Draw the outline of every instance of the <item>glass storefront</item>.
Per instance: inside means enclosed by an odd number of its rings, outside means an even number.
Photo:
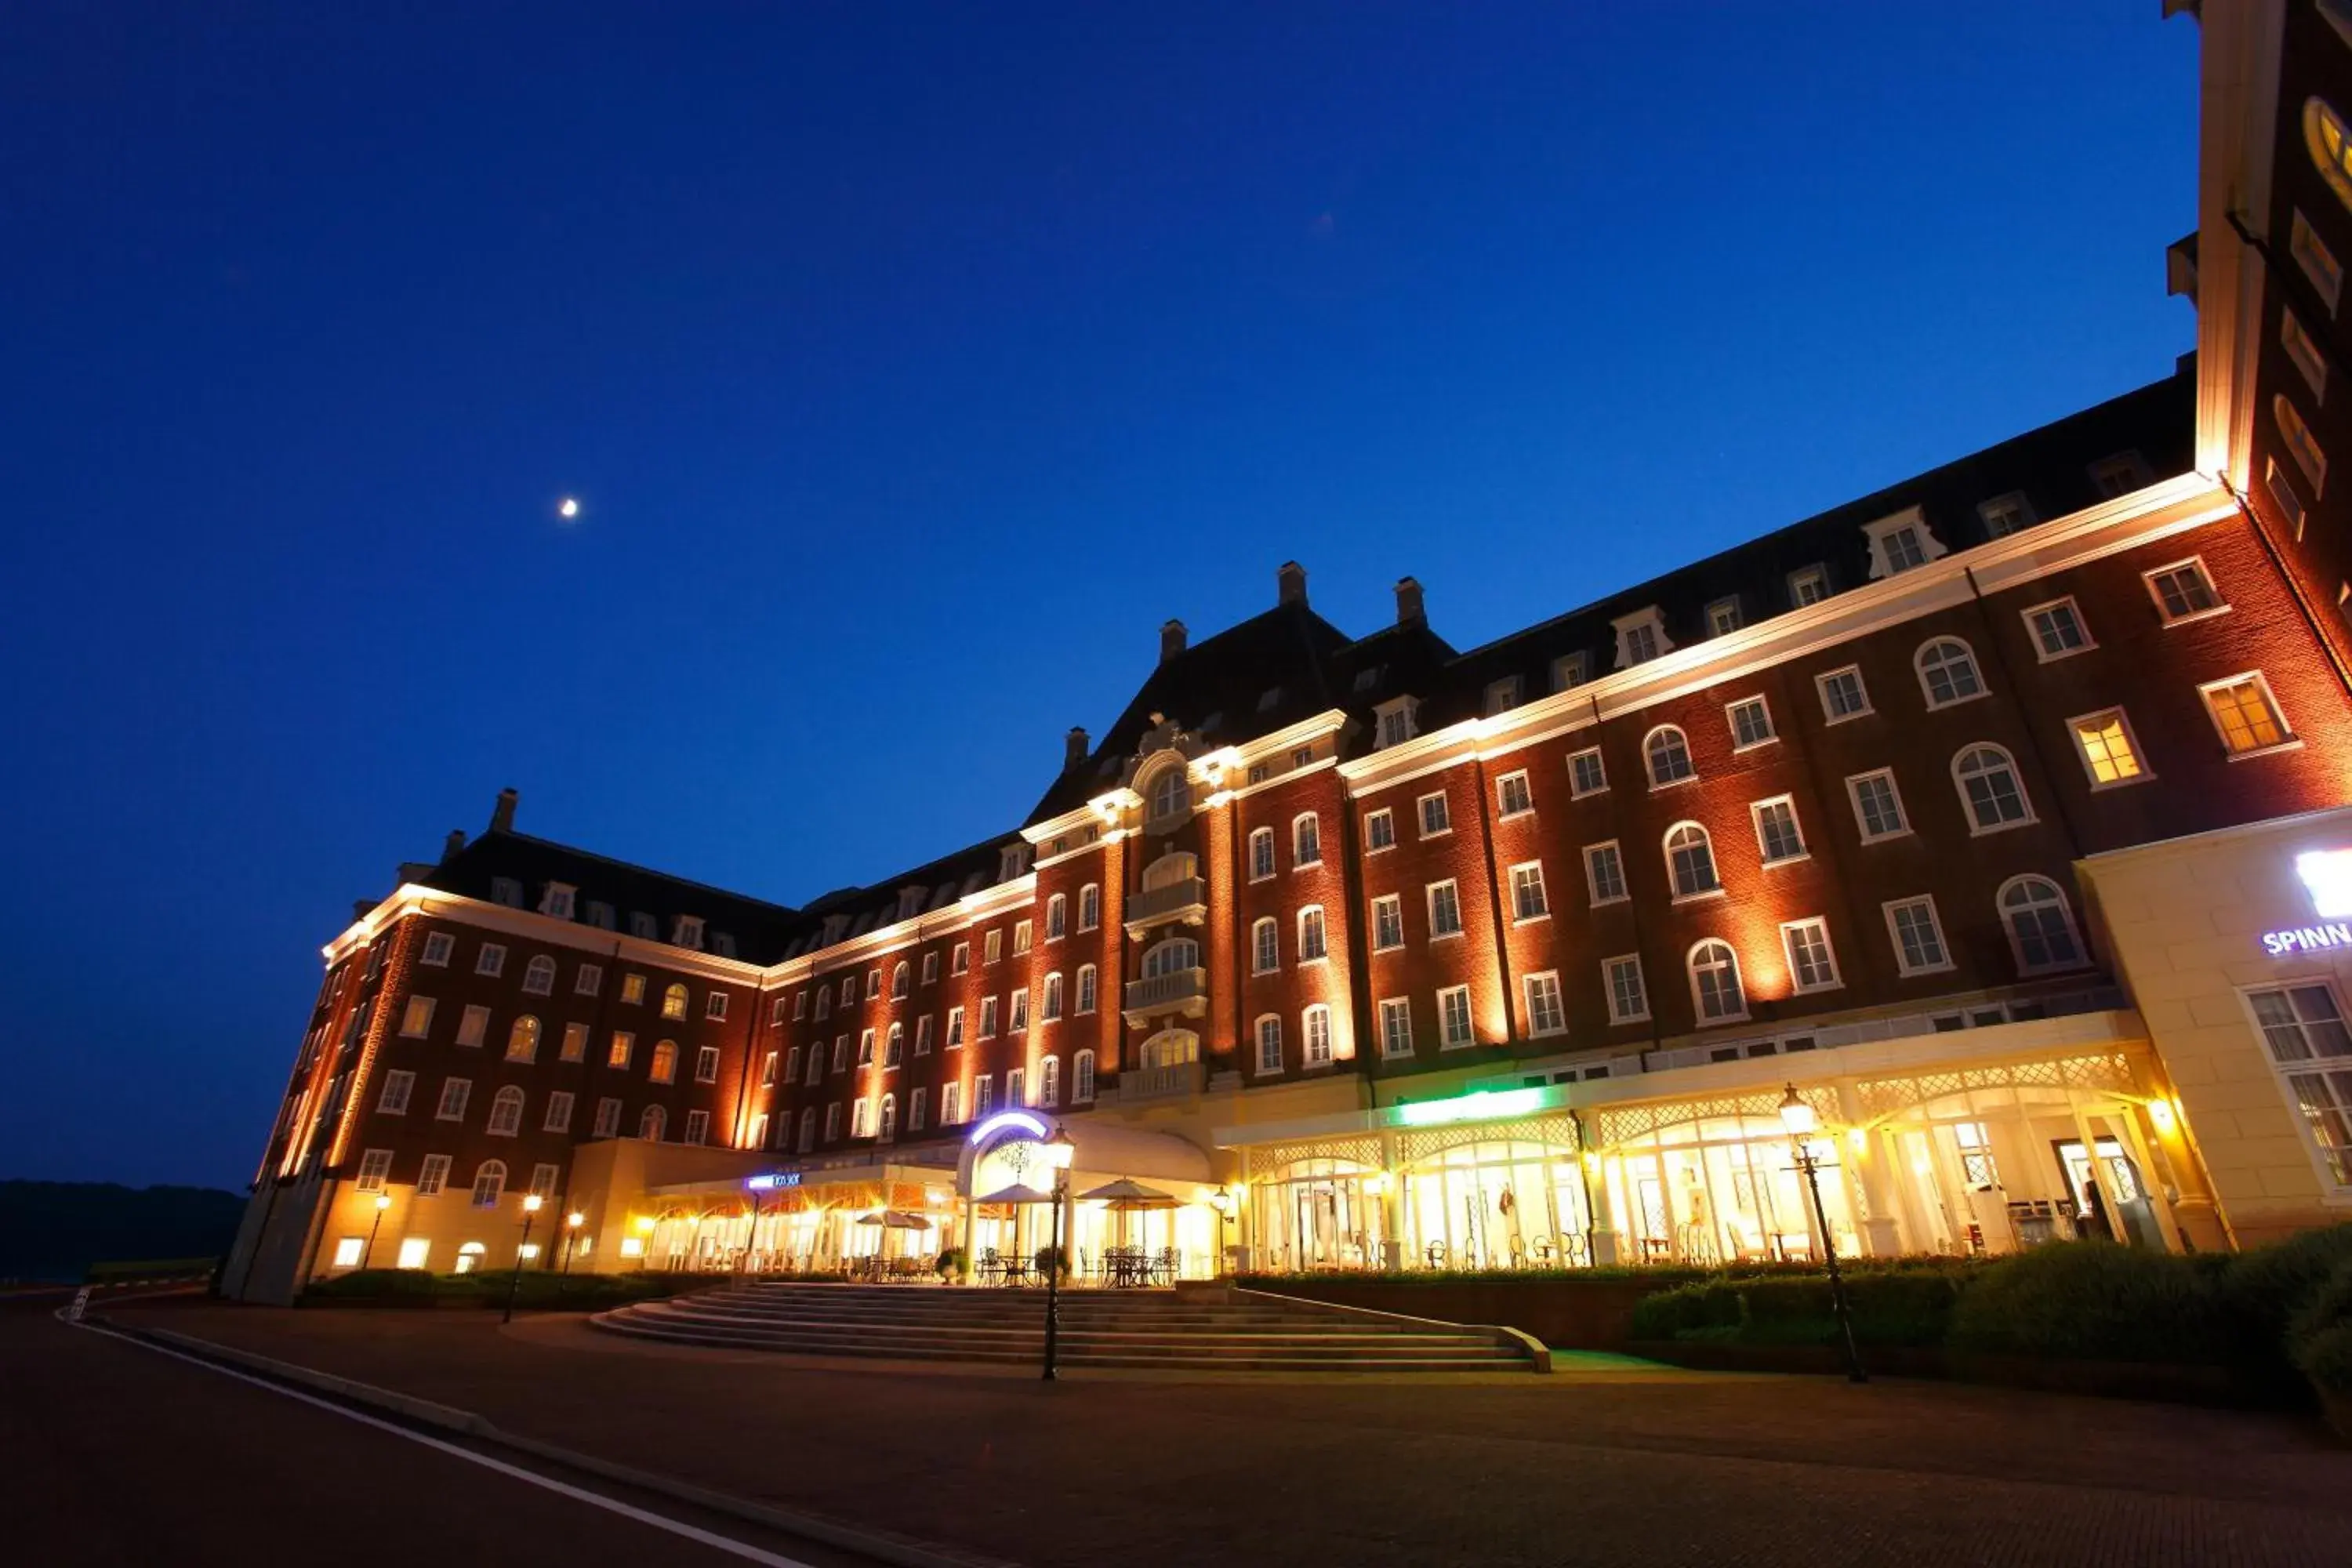
[[[1672,1122],[1608,1153],[1601,1161],[1612,1210],[1618,1216],[1626,1262],[1708,1265],[1821,1257],[1810,1199],[1787,1132],[1776,1117],[1734,1115]],[[1840,1255],[1852,1257],[1858,1249],[1840,1154],[1820,1169],[1822,1198]]]
[[[1573,1151],[1533,1142],[1500,1140],[1464,1143],[1430,1156],[1403,1172],[1400,1202],[1404,1264],[1414,1268],[1486,1269],[1575,1265],[1586,1262],[1590,1223],[1582,1169]]]
[[[1259,1268],[1278,1271],[1381,1267],[1384,1227],[1379,1190],[1385,1181],[1377,1171],[1354,1161],[1323,1158],[1293,1161],[1255,1184],[1252,1197]]]

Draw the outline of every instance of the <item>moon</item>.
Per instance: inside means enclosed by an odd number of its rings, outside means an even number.
[[[576,498],[567,497],[561,500],[557,509],[560,517],[566,521],[575,520],[580,514],[580,504]]]

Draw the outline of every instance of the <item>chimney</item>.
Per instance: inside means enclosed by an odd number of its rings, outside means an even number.
[[[1185,650],[1187,636],[1186,627],[1181,620],[1172,618],[1164,623],[1160,630],[1160,663],[1164,664]]]
[[[515,789],[509,787],[499,791],[490,824],[491,832],[512,833],[515,810],[519,803],[519,795]]]
[[[1397,626],[1405,627],[1425,622],[1423,588],[1416,579],[1408,575],[1398,580],[1394,586]]]
[[[1072,727],[1066,735],[1065,773],[1076,769],[1085,762],[1090,750],[1088,732],[1084,727]]]
[[[452,829],[446,837],[441,857],[441,862],[445,864],[457,857],[466,847],[467,837],[462,829]]]
[[[354,900],[353,916],[354,921],[365,919],[375,907],[377,900],[362,899]]]
[[[1277,602],[1281,605],[1297,604],[1304,605],[1307,603],[1306,569],[1294,560],[1286,563],[1277,569]]]

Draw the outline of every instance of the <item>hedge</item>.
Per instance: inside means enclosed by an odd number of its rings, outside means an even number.
[[[1768,1344],[1831,1344],[1840,1338],[1832,1293],[1826,1274],[1812,1272],[1791,1276],[1717,1277],[1643,1299],[1633,1310],[1631,1326],[1633,1338]],[[1922,1346],[1941,1343],[1963,1287],[1978,1265],[1949,1262],[1849,1271],[1844,1281],[1857,1341],[1865,1344]]]
[[[2214,1270],[2186,1258],[2095,1241],[2050,1245],[2027,1251],[1988,1268],[1963,1296],[1952,1316],[1948,1342],[1954,1351],[2063,1359],[2200,1365],[2222,1363],[2228,1357],[2223,1319],[2213,1280]]]

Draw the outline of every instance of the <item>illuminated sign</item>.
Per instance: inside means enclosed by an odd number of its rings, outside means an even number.
[[[1530,1087],[1504,1090],[1478,1090],[1446,1100],[1401,1104],[1391,1109],[1395,1123],[1406,1126],[1422,1126],[1507,1118],[1535,1113],[1547,1108],[1547,1089]]]
[[[2335,921],[2321,925],[2283,929],[2264,932],[2261,938],[2265,953],[2272,957],[2337,948],[2352,948],[2352,923]]]
[[[2294,869],[2311,896],[2315,911],[2325,923],[2277,929],[2262,933],[2261,942],[2266,955],[2271,957],[2352,947],[2352,922],[2341,917],[2352,917],[2352,849],[2306,851],[2295,857]]]
[[[802,1183],[803,1177],[800,1172],[763,1173],[748,1178],[744,1184],[747,1189],[753,1192],[764,1192],[785,1188],[798,1187]]]
[[[968,1142],[974,1145],[982,1143],[996,1133],[1007,1129],[1016,1129],[1028,1132],[1033,1138],[1043,1140],[1047,1136],[1049,1129],[1040,1119],[1022,1110],[1008,1110],[992,1117],[980,1124],[968,1137]]]

